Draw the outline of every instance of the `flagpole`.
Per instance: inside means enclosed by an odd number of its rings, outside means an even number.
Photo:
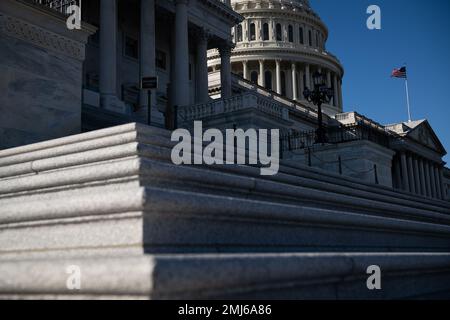
[[[406,77],[405,79],[405,83],[406,95],[407,101],[408,117],[408,122],[412,122],[411,112],[410,105],[409,90],[408,85],[408,81]]]

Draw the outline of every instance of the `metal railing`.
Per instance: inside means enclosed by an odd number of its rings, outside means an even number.
[[[326,134],[326,142],[330,144],[336,144],[348,142],[366,140],[388,148],[392,137],[387,131],[380,131],[364,125],[357,124],[355,125],[348,125],[335,128],[328,128]],[[284,152],[299,150],[313,147],[316,143],[316,131],[308,131],[304,132],[291,133],[291,134],[282,136],[280,140],[281,144],[281,150]]]
[[[68,15],[67,10],[70,6],[75,5],[79,6],[81,9],[82,1],[83,0],[26,0],[29,2],[47,7],[60,13],[66,15]]]

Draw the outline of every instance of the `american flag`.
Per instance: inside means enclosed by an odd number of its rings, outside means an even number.
[[[406,67],[400,67],[402,68],[397,68],[392,71],[391,77],[398,78],[402,78],[406,79],[407,77],[407,72]]]

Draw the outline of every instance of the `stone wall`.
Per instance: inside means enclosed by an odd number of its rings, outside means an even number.
[[[4,0],[0,2],[0,90],[2,94],[0,98],[0,149],[23,145],[81,132],[81,108],[82,66],[87,38],[95,29],[85,25],[81,31],[70,31],[66,26],[66,19],[63,15],[45,8],[20,1]]]
[[[369,141],[362,140],[334,145],[316,146],[310,149],[305,149],[289,152],[283,155],[283,157],[297,161],[305,165],[309,165],[309,160],[312,167],[320,168],[326,171],[349,177],[360,179],[366,182],[380,185],[392,188],[392,160],[394,152]]]

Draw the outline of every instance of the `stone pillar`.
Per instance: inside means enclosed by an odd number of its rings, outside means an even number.
[[[242,62],[243,68],[243,78],[247,80],[249,80],[249,74],[248,65],[248,61],[244,61]]]
[[[313,90],[314,88],[311,87],[311,80],[310,69],[310,65],[308,64],[306,64],[305,69],[305,73],[306,81],[305,85],[309,90]]]
[[[141,0],[141,8],[140,17],[141,21],[140,36],[140,78],[156,76],[156,67],[155,60],[156,62],[155,39],[155,0]],[[140,110],[147,112],[148,108],[148,94],[147,90],[141,90],[140,95]],[[156,106],[156,95],[152,94],[152,106]]]
[[[293,100],[298,100],[298,84],[297,77],[296,62],[292,63],[292,80],[293,96]]]
[[[208,34],[203,30],[199,35],[197,41],[196,71],[196,103],[205,103],[209,101],[208,86],[208,68],[207,61],[208,39]]]
[[[338,97],[338,85],[337,83],[338,79],[336,74],[334,74],[333,81],[334,98],[333,96],[334,104],[334,106],[339,107],[338,102],[339,98]]]
[[[428,164],[428,169],[430,177],[431,189],[431,193],[433,198],[436,198],[437,196],[436,184],[434,172],[433,168],[433,164],[431,162],[429,163]]]
[[[425,196],[427,196],[427,191],[425,175],[424,168],[423,159],[421,158],[420,157],[418,161],[419,163],[419,172],[421,188],[421,194]]]
[[[407,163],[406,155],[403,151],[401,154],[401,158],[402,176],[403,188],[404,190],[409,192],[410,191],[409,180],[408,176]]]
[[[188,30],[188,0],[175,0],[176,5],[175,22],[175,60],[172,65],[174,69],[174,78],[172,79],[173,97],[173,105],[180,106],[188,105],[190,103],[189,84],[189,53]]]
[[[327,71],[327,75],[326,73],[327,77],[327,87],[330,88],[332,87],[331,74],[331,73],[328,69]]]
[[[400,189],[402,189],[401,169],[400,160],[400,159],[395,158],[393,165],[394,168],[395,188]]]
[[[419,170],[418,159],[415,157],[414,156],[412,160],[413,164],[414,171],[415,189],[417,194],[422,194],[421,187],[420,177]]]
[[[443,199],[442,194],[442,190],[440,182],[439,171],[437,165],[434,165],[433,168],[434,173],[435,177],[436,187],[436,192],[437,196],[439,199]]]
[[[446,188],[444,184],[443,168],[441,165],[439,168],[439,178],[441,189],[442,198],[443,200],[447,200],[447,197]]]
[[[281,61],[277,59],[275,62],[276,62],[276,91],[279,95],[280,94],[282,93],[281,82]]]
[[[339,79],[338,82],[338,99],[339,109],[342,110],[343,110],[343,103],[342,86],[342,79]]]
[[[232,48],[230,44],[226,43],[219,48],[221,59],[221,98],[227,98],[231,97],[232,93],[231,74],[231,52]]]
[[[408,174],[410,186],[410,190],[412,193],[416,193],[415,182],[414,171],[412,157],[409,153],[407,156],[407,160]]]
[[[299,90],[300,90],[299,94],[300,98],[299,100],[304,100],[304,98],[303,93],[305,89],[304,77],[304,73],[303,69],[300,69],[299,74]]]
[[[432,197],[431,180],[430,173],[429,175],[428,161],[425,159],[423,160],[424,172],[426,184],[427,194],[428,197]]]
[[[117,0],[100,0],[100,66],[99,86],[100,92],[100,103],[102,108],[114,110],[115,101],[117,100]]]
[[[265,61],[263,60],[259,60],[259,86],[264,87],[265,87],[265,69],[264,65]]]

